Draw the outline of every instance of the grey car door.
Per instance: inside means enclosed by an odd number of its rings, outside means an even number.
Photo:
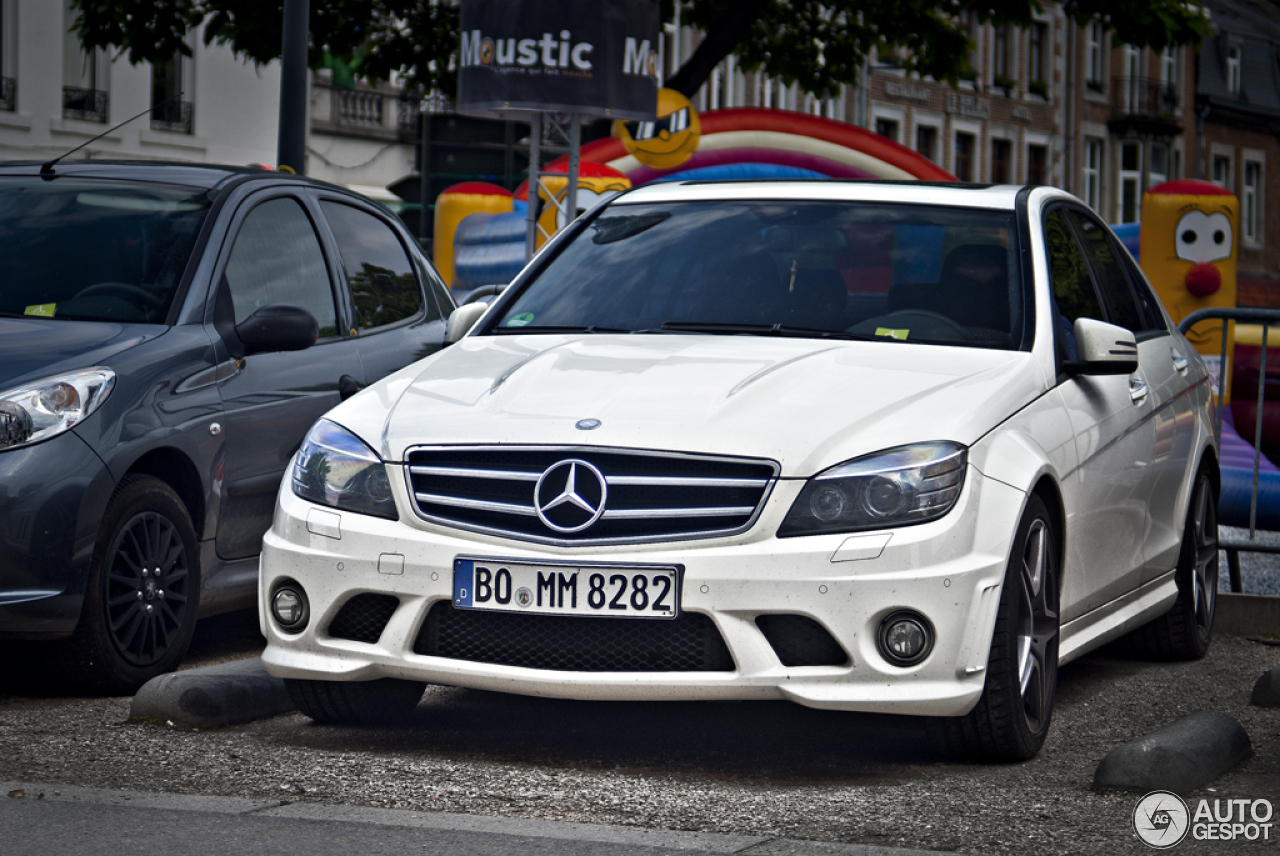
[[[321,197],[320,207],[329,225],[341,264],[342,277],[352,305],[352,332],[357,338],[365,374],[362,382],[367,385],[439,349],[443,343],[445,324],[439,296],[428,288],[430,271],[425,262],[415,263],[415,258],[387,217],[368,208],[332,197]]]
[[[339,382],[343,374],[363,375],[356,339],[335,298],[333,267],[325,255],[313,221],[314,213],[299,196],[280,192],[268,198],[258,197],[242,205],[241,219],[222,267],[219,300],[220,312],[231,312],[237,325],[258,309],[275,303],[302,306],[316,317],[320,330],[319,341],[307,350],[251,354],[236,361],[237,372],[219,387],[224,404],[225,454],[221,480],[216,548],[221,559],[249,557],[260,552],[262,536],[271,525],[276,495],[291,458],[314,421],[340,401]],[[235,339],[225,331],[227,324],[219,324],[225,339]]]

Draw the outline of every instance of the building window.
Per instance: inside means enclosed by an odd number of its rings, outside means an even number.
[[[1243,237],[1249,241],[1256,242],[1260,240],[1259,218],[1259,199],[1261,191],[1262,167],[1260,163],[1254,162],[1244,162],[1241,201],[1241,213]]]
[[[98,50],[84,51],[78,36],[71,25],[76,15],[69,0],[64,0],[64,20],[66,27],[63,38],[63,93],[62,104],[64,117],[103,123],[107,123],[108,105],[106,87],[106,76],[100,67],[103,63]]]
[[[1142,189],[1142,150],[1141,143],[1134,141],[1126,141],[1121,143],[1120,151],[1118,223],[1132,223],[1138,221],[1140,212],[1140,201]]]
[[[1170,176],[1170,150],[1166,144],[1158,143],[1152,143],[1150,150],[1150,164],[1148,188],[1169,180]]]
[[[937,143],[938,139],[938,129],[933,126],[917,125],[915,145],[916,151],[931,161],[938,163]]]
[[[1177,56],[1173,47],[1167,47],[1161,53],[1160,60],[1161,82],[1166,89],[1176,88],[1178,82],[1177,75]]]
[[[1228,90],[1233,97],[1239,97],[1241,93],[1241,66],[1242,48],[1238,45],[1228,45],[1226,63],[1226,73]]]
[[[1212,158],[1212,181],[1230,190],[1232,185],[1232,166],[1231,157],[1226,155],[1214,155]]]
[[[1093,22],[1088,26],[1087,33],[1086,56],[1086,87],[1094,91],[1103,92],[1104,56],[1104,31],[1101,22]]]
[[[961,79],[973,81],[978,80],[981,64],[980,27],[975,13],[971,11],[964,11],[959,14],[960,29],[969,37],[972,44],[968,56],[968,62],[969,68],[960,74]]]
[[[1144,94],[1141,88],[1144,82],[1142,72],[1142,48],[1129,45],[1125,47],[1125,67],[1124,98],[1125,112],[1133,112],[1141,109],[1144,101]]]
[[[896,142],[899,142],[899,122],[893,119],[877,118],[875,121],[875,132],[880,135]]]
[[[1041,185],[1046,183],[1047,148],[1042,145],[1028,145],[1027,150],[1027,169],[1026,184]]]
[[[1004,184],[1010,182],[1010,165],[1012,144],[1008,140],[994,139],[991,143],[991,159],[990,180],[994,183]]]
[[[1048,95],[1048,81],[1046,57],[1048,26],[1042,23],[1033,23],[1029,32],[1028,65],[1028,90],[1046,99]]]
[[[994,30],[993,49],[993,85],[1007,89],[1012,89],[1015,84],[1013,77],[1014,65],[1011,53],[1012,49],[1012,27],[1008,24]]]
[[[153,129],[188,134],[192,133],[192,103],[184,88],[188,85],[185,72],[185,59],[179,52],[168,63],[152,66],[150,125]]]
[[[1101,198],[1101,169],[1103,142],[1098,139],[1085,139],[1084,144],[1084,156],[1082,164],[1082,193],[1084,201],[1095,211],[1100,208]]]
[[[973,158],[975,147],[975,136],[970,133],[956,133],[955,138],[954,165],[953,173],[961,181],[974,181]]]

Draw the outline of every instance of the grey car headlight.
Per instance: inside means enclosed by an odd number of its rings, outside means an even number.
[[[116,376],[112,368],[94,367],[45,378],[16,389],[0,392],[0,451],[37,443],[63,433],[80,423],[99,408],[113,389]]]
[[[398,517],[385,465],[375,452],[355,435],[333,422],[321,418],[311,429],[295,457],[291,477],[292,490],[297,496],[312,502],[338,509],[394,520]]]
[[[893,448],[843,463],[810,479],[797,497],[778,531],[779,537],[872,530],[927,522],[942,517],[954,506],[962,489],[967,462],[967,448],[953,442],[934,442]]]

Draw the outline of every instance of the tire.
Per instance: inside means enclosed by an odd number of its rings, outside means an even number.
[[[961,759],[994,762],[1022,761],[1034,757],[1044,744],[1051,723],[1058,668],[1059,618],[1059,555],[1053,522],[1043,501],[1033,494],[1019,524],[1007,568],[997,614],[983,692],[974,708],[964,716],[933,719],[929,723],[930,736],[937,747],[947,754]]]
[[[1218,584],[1219,559],[1216,510],[1217,492],[1208,473],[1202,469],[1197,475],[1187,514],[1175,577],[1178,590],[1178,598],[1168,613],[1133,631],[1127,639],[1129,649],[1134,655],[1154,660],[1192,660],[1202,658],[1207,652],[1211,642]]]
[[[96,694],[131,694],[149,679],[176,669],[188,648],[196,624],[200,590],[197,540],[189,513],[173,489],[155,477],[129,474],[120,482],[107,507],[97,534],[80,620],[71,637],[52,644],[50,652],[60,680],[74,690]]]
[[[426,687],[426,683],[388,678],[376,680],[352,682],[286,679],[285,684],[291,699],[301,712],[320,724],[351,725],[374,725],[396,723],[407,719],[419,702]]]

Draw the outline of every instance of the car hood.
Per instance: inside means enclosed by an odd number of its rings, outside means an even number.
[[[108,363],[110,358],[123,351],[163,334],[168,328],[162,325],[135,325],[101,322],[0,317],[0,392],[20,386],[27,382],[63,372]]]
[[[380,382],[337,408],[330,417],[361,436],[388,461],[401,462],[408,447],[431,444],[543,444],[624,447],[769,458],[781,463],[783,476],[806,477],[849,458],[903,444],[939,439],[971,444],[1042,391],[1043,383],[1029,353],[893,343],[696,335],[513,336],[469,338]],[[583,431],[575,426],[583,419],[600,420],[598,428]]]

